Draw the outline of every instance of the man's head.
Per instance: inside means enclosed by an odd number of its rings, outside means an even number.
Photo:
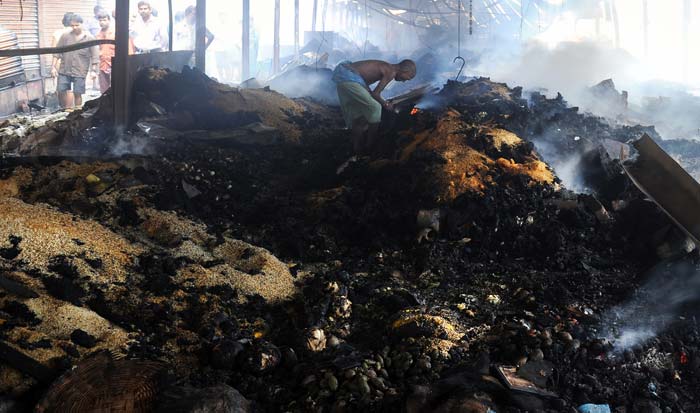
[[[406,81],[410,80],[414,78],[416,74],[416,66],[414,61],[406,59],[402,61],[396,65],[398,69],[395,79],[397,81]]]
[[[99,15],[103,14],[105,11],[103,7],[98,5],[93,8],[93,11],[95,18],[99,18]]]
[[[70,25],[74,34],[78,35],[82,33],[82,26],[83,20],[81,16],[77,14],[73,14],[71,17]]]
[[[148,20],[151,16],[152,12],[152,9],[150,3],[146,1],[139,1],[138,6],[138,10],[140,15],[144,21]]]
[[[185,11],[185,19],[188,23],[193,24],[196,20],[196,7],[194,6],[188,6]]]
[[[104,12],[96,16],[99,22],[99,25],[102,31],[105,31],[109,29],[111,21],[111,18],[109,14],[105,12]]]
[[[64,14],[62,21],[63,26],[66,27],[70,27],[71,25],[71,20],[74,13],[70,12],[68,12]]]

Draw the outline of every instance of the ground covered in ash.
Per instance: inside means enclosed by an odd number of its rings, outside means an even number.
[[[341,129],[339,111],[304,99],[292,100],[266,90],[241,91],[219,85],[198,74],[149,71],[138,85],[149,119],[142,119],[131,136],[96,135],[104,119],[98,107],[41,128],[27,139],[5,138],[2,145],[24,151],[24,156],[3,157],[0,178],[0,387],[2,407],[64,412],[67,406],[114,406],[126,399],[138,406],[133,411],[263,411],[566,412],[588,403],[607,404],[616,412],[690,412],[699,410],[700,341],[691,298],[684,300],[671,320],[641,342],[629,337],[649,326],[630,324],[627,303],[664,310],[652,291],[639,290],[649,277],[673,280],[678,260],[696,274],[698,269],[684,235],[626,179],[619,164],[599,148],[604,139],[622,142],[653,132],[653,128],[619,126],[579,113],[561,98],[523,97],[521,91],[483,79],[448,84],[417,112],[386,116],[386,125],[372,155],[339,168],[352,154],[349,133]],[[588,195],[566,190],[532,142],[546,142],[559,153],[578,157]],[[79,158],[45,155],[88,143],[101,149]],[[142,149],[141,155],[112,156],[104,148],[117,146]],[[96,371],[102,371],[101,385],[82,387]],[[510,388],[506,377],[518,377],[526,387]],[[82,132],[67,127],[78,118],[85,123]]]

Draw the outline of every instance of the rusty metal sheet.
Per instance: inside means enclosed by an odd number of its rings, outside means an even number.
[[[4,28],[16,34],[18,42],[20,48],[35,48],[39,46],[38,0],[3,0],[0,5],[0,25]],[[22,63],[26,76],[26,80],[36,80],[41,78],[40,69],[40,60],[38,55],[28,55],[21,58]]]
[[[624,162],[623,167],[634,184],[663,210],[696,244],[700,246],[700,184],[689,174],[670,156],[646,134],[641,138],[631,144],[638,152],[637,156]]]

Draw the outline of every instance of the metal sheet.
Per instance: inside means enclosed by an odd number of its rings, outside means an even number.
[[[635,185],[653,201],[682,229],[692,238],[696,245],[700,246],[700,185],[672,158],[652,140],[646,133],[642,138],[632,143],[638,152],[637,157],[623,163],[623,167]]]
[[[38,0],[3,0],[0,6],[0,24],[4,28],[14,32],[17,36],[20,48],[35,48],[39,46]],[[41,79],[40,66],[40,59],[38,55],[26,56],[21,58],[27,80]]]
[[[25,80],[25,76],[21,58],[19,57],[2,57],[0,60],[0,89],[10,87],[17,83]],[[0,29],[0,49],[19,49],[16,33],[4,29]]]

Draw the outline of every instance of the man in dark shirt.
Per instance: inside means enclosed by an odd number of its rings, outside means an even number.
[[[72,87],[74,98],[74,105],[78,107],[82,106],[82,96],[85,92],[85,80],[91,67],[92,69],[92,79],[96,78],[96,76],[99,60],[99,50],[97,45],[92,47],[53,55],[52,77],[58,75],[57,89],[61,106],[65,108],[69,104],[67,100],[66,94]],[[94,39],[91,35],[83,30],[82,26],[83,20],[79,15],[75,14],[71,17],[71,31],[62,35],[55,47],[61,47],[68,46]]]

